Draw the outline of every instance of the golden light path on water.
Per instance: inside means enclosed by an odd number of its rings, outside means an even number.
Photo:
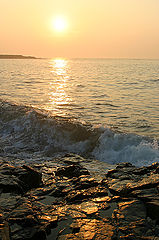
[[[66,106],[70,104],[72,100],[66,91],[68,87],[67,83],[69,80],[68,65],[68,61],[65,59],[54,59],[50,61],[51,71],[52,75],[53,73],[53,78],[54,79],[50,80],[49,85],[50,85],[48,94],[49,98],[49,101],[47,102],[47,106],[45,106],[45,109],[54,111],[55,112],[59,115],[60,115],[64,116],[65,114],[63,110],[62,110],[64,106]]]
[[[159,60],[137,60],[103,59],[37,59],[35,60],[0,60],[0,75],[1,83],[0,90],[1,98],[5,101],[14,102],[18,104],[30,105],[36,108],[49,111],[51,115],[63,117],[71,119],[75,119],[97,125],[112,127],[124,132],[128,132],[146,136],[158,137],[159,129],[159,118],[158,114],[159,104],[159,80],[158,78]]]

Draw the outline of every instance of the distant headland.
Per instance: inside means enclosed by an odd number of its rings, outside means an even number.
[[[15,55],[10,55],[0,54],[0,59],[40,59],[32,56]]]

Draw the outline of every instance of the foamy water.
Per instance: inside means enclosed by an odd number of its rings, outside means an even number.
[[[125,161],[131,162],[138,166],[143,165],[147,165],[159,160],[159,149],[158,145],[159,133],[159,60],[139,60],[81,59],[68,60],[60,59],[48,60],[44,60],[0,60],[0,92],[1,96],[0,115],[0,133],[1,155],[6,156],[28,157],[39,156],[51,156],[60,152],[71,152],[93,157],[102,161],[110,163],[115,163]]]

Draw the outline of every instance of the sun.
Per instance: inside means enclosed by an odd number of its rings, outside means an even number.
[[[53,21],[53,28],[55,32],[57,32],[61,33],[66,32],[67,28],[68,28],[68,24],[67,20],[63,17],[61,16],[57,16]]]

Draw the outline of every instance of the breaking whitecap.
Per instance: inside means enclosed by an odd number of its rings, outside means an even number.
[[[157,140],[128,133],[124,133],[118,132],[109,128],[99,127],[94,127],[88,124],[81,123],[74,119],[55,116],[51,116],[48,112],[26,106],[17,105],[2,101],[0,105],[0,155],[4,157],[7,156],[29,158],[34,156],[44,157],[44,156],[48,157],[55,156],[60,153],[75,153],[85,157],[94,158],[98,160],[106,162],[110,164],[115,164],[121,162],[129,162],[137,166],[148,165],[159,160],[159,149]]]

